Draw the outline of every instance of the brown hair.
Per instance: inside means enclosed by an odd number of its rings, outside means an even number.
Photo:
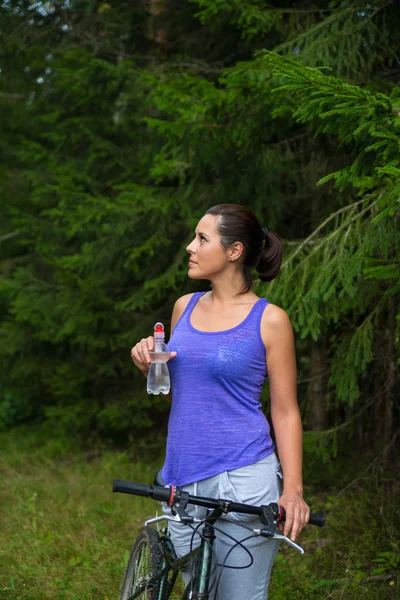
[[[245,283],[245,288],[241,293],[245,293],[251,288],[253,280],[250,270],[255,267],[262,281],[270,281],[278,275],[281,266],[283,249],[280,239],[276,233],[262,229],[256,216],[250,209],[238,204],[221,204],[208,209],[205,214],[210,214],[220,217],[217,221],[217,229],[221,239],[222,248],[227,249],[236,242],[241,242],[244,247],[243,257],[241,261]]]

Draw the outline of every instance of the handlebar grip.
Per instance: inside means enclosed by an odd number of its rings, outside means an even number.
[[[140,496],[153,498],[155,500],[167,502],[170,500],[171,488],[167,487],[154,486],[141,484],[123,480],[115,479],[113,485],[113,492],[117,492],[130,494]]]
[[[152,486],[141,484],[135,483],[128,481],[116,479],[115,478],[112,491],[117,492],[131,494],[140,496],[149,497],[150,495],[150,487]]]
[[[322,513],[310,513],[310,517],[308,523],[308,524],[313,525],[320,527],[324,527],[326,520],[326,515]],[[284,508],[285,507],[280,507],[282,512],[282,515],[280,519],[281,522],[285,522],[286,518],[286,512]]]
[[[309,524],[314,525],[319,527],[323,527],[325,525],[326,519],[326,515],[322,513],[310,513],[310,515]]]

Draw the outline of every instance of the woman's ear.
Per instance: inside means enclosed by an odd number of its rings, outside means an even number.
[[[239,259],[243,252],[244,248],[243,244],[240,242],[235,242],[231,247],[229,251],[229,260],[233,262]]]

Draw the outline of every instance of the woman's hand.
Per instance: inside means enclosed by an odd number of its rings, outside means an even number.
[[[134,346],[131,350],[131,357],[135,365],[147,376],[150,366],[150,357],[149,352],[153,350],[154,346],[154,336],[149,336],[148,338],[144,338]],[[174,358],[178,354],[174,351],[171,351],[170,359]]]
[[[304,501],[301,495],[297,492],[289,493],[284,491],[278,501],[278,504],[284,507],[286,512],[286,521],[280,528],[284,530],[284,535],[287,536],[291,532],[290,540],[295,541],[303,529],[308,523],[310,516],[310,510],[308,506]]]

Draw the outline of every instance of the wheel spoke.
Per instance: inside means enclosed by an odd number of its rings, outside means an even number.
[[[153,574],[151,568],[151,558],[149,549],[146,543],[143,542],[139,552],[135,565],[135,575],[132,581],[132,586],[131,593],[133,594],[136,590],[144,585],[149,581]],[[152,588],[150,588],[145,590],[143,594],[141,595],[141,599],[151,598],[151,594]]]
[[[147,527],[140,532],[135,542],[127,565],[121,593],[121,600],[127,600],[140,589],[143,590],[138,597],[141,600],[154,600],[158,594],[158,583],[154,584],[149,584],[152,577],[156,575],[162,567],[162,557],[159,545],[159,538],[157,532]]]

